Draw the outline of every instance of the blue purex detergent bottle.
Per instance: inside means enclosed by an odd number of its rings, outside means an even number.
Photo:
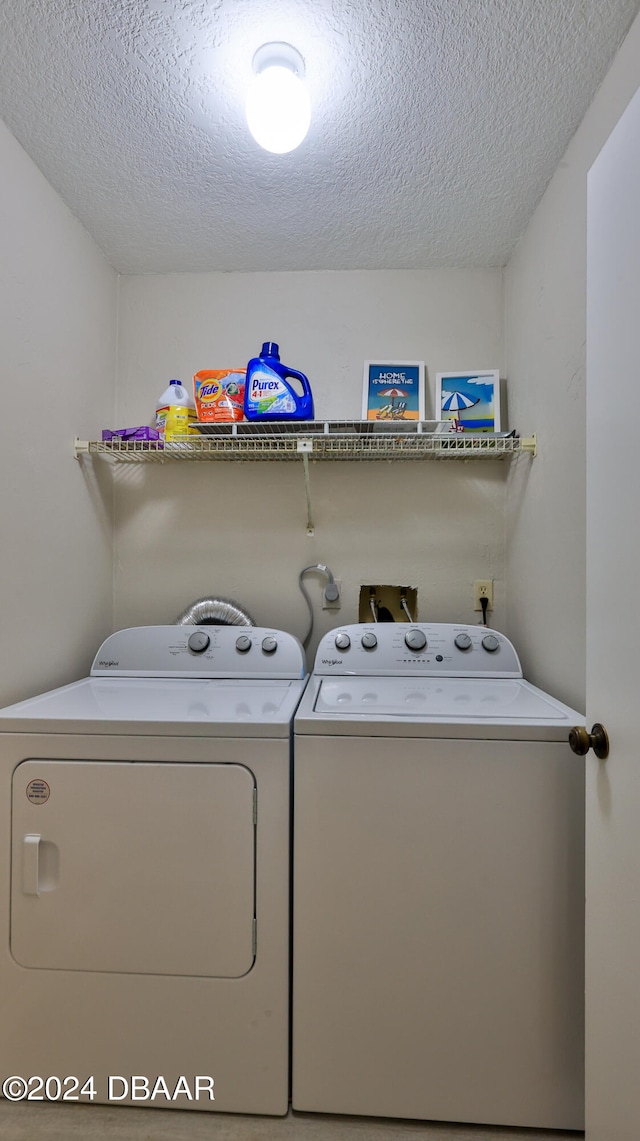
[[[246,420],[308,420],[314,417],[313,399],[308,379],[305,375],[280,363],[279,346],[273,342],[264,342],[259,356],[251,359],[247,366],[244,400],[244,412]],[[289,382],[290,378],[303,390],[300,394]]]

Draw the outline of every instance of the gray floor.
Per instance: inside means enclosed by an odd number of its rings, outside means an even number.
[[[0,1100],[0,1136],[3,1141],[344,1141],[489,1141],[569,1141],[583,1137],[583,1133],[440,1124],[292,1113],[284,1118],[253,1117],[236,1115],[154,1109],[100,1106],[63,1106],[52,1104],[11,1103]]]

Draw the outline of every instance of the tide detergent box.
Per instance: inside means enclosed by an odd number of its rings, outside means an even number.
[[[244,397],[246,374],[246,368],[236,369],[202,370],[194,374],[194,396],[198,421],[202,423],[240,421],[244,419]]]

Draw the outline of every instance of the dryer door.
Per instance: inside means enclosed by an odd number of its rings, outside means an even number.
[[[18,766],[13,776],[11,950],[14,959],[25,967],[70,970],[225,977],[239,977],[251,969],[254,956],[255,872],[254,775],[239,764],[179,764],[28,760]]]

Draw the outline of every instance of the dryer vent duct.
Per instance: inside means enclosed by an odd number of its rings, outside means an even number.
[[[256,626],[255,619],[232,599],[204,598],[193,601],[176,619],[174,624],[183,625],[217,625]]]

